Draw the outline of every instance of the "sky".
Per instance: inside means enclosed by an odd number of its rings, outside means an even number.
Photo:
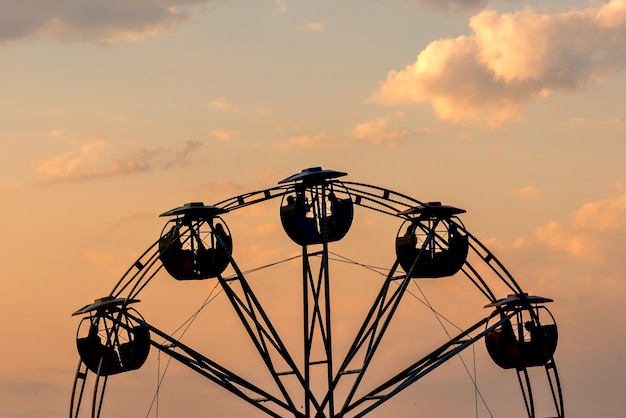
[[[106,0],[0,0],[0,188],[5,239],[0,260],[0,325],[3,337],[0,352],[0,416],[20,418],[66,416],[78,357],[74,343],[79,320],[70,313],[108,292],[134,260],[159,237],[165,221],[157,215],[189,201],[214,203],[245,192],[264,189],[305,168],[319,166],[349,173],[346,180],[386,187],[424,201],[441,201],[467,210],[462,219],[466,227],[495,253],[527,292],[555,299],[549,307],[560,329],[556,357],[568,417],[622,417],[626,372],[624,365],[626,301],[624,245],[626,241],[626,42],[626,0],[555,0],[551,2],[512,0],[315,0]],[[474,390],[459,361],[418,383],[380,409],[377,416],[475,417]],[[172,365],[160,394],[158,416],[263,416],[183,368]],[[293,255],[299,249],[282,233],[275,201],[225,219],[234,236],[236,258],[251,267]],[[161,273],[136,307],[148,321],[167,331],[175,328],[214,289],[215,281],[179,283]],[[153,351],[143,369],[111,378],[103,416],[157,416],[149,407],[164,358]],[[247,349],[233,311],[218,297],[204,321],[189,338],[227,362],[244,361]],[[357,258],[391,265],[393,240],[400,226],[357,211],[353,228],[337,248]],[[425,324],[434,320],[408,299],[389,338],[387,359],[409,359],[420,348],[435,347],[442,330]],[[525,416],[515,375],[487,362],[484,346],[477,345],[475,355],[494,416]],[[484,314],[481,303],[452,278],[422,285],[442,311],[461,318]],[[347,271],[337,283],[338,336],[350,335],[349,320],[372,301],[374,287],[359,284]],[[300,292],[292,281],[277,282],[270,276],[260,290],[289,339],[300,337],[291,325],[298,314],[291,292]]]

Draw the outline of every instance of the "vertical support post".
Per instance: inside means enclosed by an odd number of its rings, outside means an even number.
[[[310,418],[322,418],[326,417],[325,413],[326,405],[321,405],[319,399],[326,397],[332,398],[332,347],[330,337],[330,327],[331,321],[328,282],[329,277],[325,267],[326,261],[324,261],[325,255],[321,254],[322,258],[317,276],[314,278],[311,266],[309,262],[309,257],[319,255],[320,253],[307,254],[307,247],[303,245],[303,283],[304,333],[304,366],[305,396],[305,417]],[[313,367],[320,368],[325,367],[326,381],[325,388],[321,389],[318,387],[314,388],[310,387]],[[328,416],[333,417],[333,404],[328,401]]]
[[[304,401],[305,411],[305,417],[310,418],[311,407],[310,403],[311,399],[310,382],[310,367],[311,345],[309,321],[309,284],[310,268],[308,259],[307,246],[302,246],[302,275],[303,297],[303,334],[304,342],[303,346],[304,350],[304,371],[304,378],[305,388],[309,388],[309,390],[305,390],[305,397]]]
[[[330,280],[328,256],[328,234],[326,196],[326,185],[323,184],[310,189],[314,213],[317,217],[322,239],[322,251],[308,254],[308,247],[304,245],[302,250],[303,260],[303,275],[304,359],[304,376],[305,384],[308,389],[305,394],[305,417],[310,418],[325,418],[334,416],[333,372],[332,329],[330,294]],[[324,379],[314,379],[318,381],[325,381],[324,387],[310,388],[313,367],[325,375]],[[321,256],[319,267],[314,276],[309,259],[312,256]],[[325,398],[324,404],[318,401]]]
[[[326,364],[327,374],[327,382],[326,387],[328,392],[329,406],[329,417],[334,417],[334,387],[333,382],[334,378],[333,373],[332,331],[331,322],[331,306],[330,283],[330,278],[328,256],[328,220],[329,216],[326,203],[326,187],[321,186],[321,202],[322,206],[321,211],[321,225],[323,241],[323,249],[321,267],[323,271],[324,283],[324,301],[326,328],[326,338],[324,342],[327,362]]]

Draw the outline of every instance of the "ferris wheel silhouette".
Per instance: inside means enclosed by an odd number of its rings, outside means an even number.
[[[364,417],[465,350],[482,340],[492,361],[502,369],[511,369],[517,375],[526,416],[534,418],[537,412],[529,368],[544,368],[554,416],[564,417],[564,404],[554,356],[559,336],[554,318],[545,305],[553,300],[527,294],[495,255],[465,228],[459,217],[465,210],[435,202],[424,202],[386,188],[340,180],[346,173],[317,167],[306,169],[279,182],[277,186],[232,197],[212,205],[190,203],[161,214],[169,218],[159,238],[127,270],[108,295],[79,309],[72,315],[81,316],[76,339],[79,361],[71,394],[70,418],[102,416],[108,377],[142,368],[152,347],[270,417],[330,418]],[[178,281],[215,279],[259,357],[266,378],[259,381],[234,370],[198,348],[193,348],[146,320],[135,308],[142,293],[162,268]],[[406,366],[379,379],[374,385],[363,383],[411,282],[447,277],[465,278],[484,299],[488,313],[441,344],[434,344],[428,354],[415,356]],[[296,350],[286,342],[248,278],[250,273],[241,269],[235,250],[236,235],[225,222],[233,212],[280,200],[278,211],[284,232],[300,249],[300,254],[285,259],[299,261],[301,297],[301,346]],[[391,266],[381,270],[383,280],[373,301],[350,340],[337,348],[333,325],[331,264],[339,258],[330,248],[348,234],[361,209],[392,218],[399,224]],[[494,288],[507,289],[507,294],[496,296]],[[361,262],[362,268],[375,269]],[[261,267],[272,268],[277,262]]]

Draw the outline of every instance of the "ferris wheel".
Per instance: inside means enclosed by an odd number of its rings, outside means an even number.
[[[553,300],[527,294],[495,255],[468,231],[460,219],[465,210],[435,202],[424,202],[386,188],[342,180],[346,173],[317,167],[306,169],[279,182],[277,186],[232,197],[209,206],[195,201],[161,214],[168,219],[158,239],[131,265],[107,296],[95,300],[72,314],[81,317],[76,338],[79,360],[71,394],[70,418],[106,416],[105,399],[110,377],[142,368],[152,350],[177,362],[233,395],[232,399],[248,403],[262,415],[274,417],[321,418],[365,417],[417,382],[430,377],[439,367],[481,342],[495,365],[518,378],[523,408],[507,416],[537,416],[537,386],[546,392],[551,416],[564,417],[564,404],[554,356],[558,337],[555,319],[545,305]],[[183,282],[214,280],[256,354],[259,367],[266,377],[259,379],[225,363],[201,347],[192,347],[170,332],[166,332],[139,313],[139,299],[157,276],[161,281],[164,271],[174,279]],[[464,281],[481,298],[480,315],[467,326],[455,328],[442,343],[433,343],[424,354],[407,353],[408,363],[396,370],[371,372],[396,315],[414,286],[426,282],[440,284],[447,280]],[[244,270],[236,254],[237,231],[228,227],[228,218],[258,205],[273,205],[294,251],[279,261]],[[299,300],[300,343],[295,348],[287,340],[259,294],[252,275],[260,269],[270,270],[283,261],[299,262],[294,275],[280,279],[298,282],[299,292],[292,297]],[[338,342],[334,319],[336,298],[330,298],[340,268],[335,264],[348,262],[379,276],[372,300],[346,341]],[[354,219],[369,214],[382,217],[397,225],[389,267],[379,267],[345,258],[333,250],[357,225]],[[536,386],[529,370],[543,369],[541,385]]]

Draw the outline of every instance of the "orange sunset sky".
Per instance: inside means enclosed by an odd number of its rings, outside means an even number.
[[[562,383],[567,417],[622,417],[626,379],[626,283],[626,169],[626,0],[306,0],[0,0],[0,174],[4,239],[1,261],[0,417],[16,418],[67,417],[77,360],[75,310],[108,293],[123,273],[159,235],[165,222],[158,214],[192,200],[214,203],[242,193],[271,187],[290,175],[315,166],[347,172],[346,180],[386,187],[424,201],[439,201],[466,209],[461,221],[500,258],[526,292],[548,297],[561,334],[555,357]],[[262,417],[260,412],[172,362],[160,391],[158,412],[150,406],[167,359],[153,350],[143,369],[111,377],[102,417]],[[460,362],[454,359],[377,410],[374,417],[490,417]],[[233,233],[235,258],[247,269],[299,253],[282,231],[276,200],[223,217]],[[414,297],[405,298],[373,376],[384,376],[446,340],[431,314]],[[254,355],[228,302],[218,295],[194,325],[188,342],[255,377]],[[167,333],[177,328],[215,288],[215,280],[180,284],[161,271],[135,308]],[[358,209],[351,232],[334,250],[359,261],[390,267],[399,223]],[[251,280],[288,341],[300,342],[298,265],[293,263]],[[515,373],[492,364],[481,342],[462,356],[471,369],[476,365],[478,384],[494,417],[526,416]],[[337,341],[352,336],[382,279],[339,267],[333,270]],[[418,283],[438,310],[466,327],[488,313],[474,291],[455,277]]]

